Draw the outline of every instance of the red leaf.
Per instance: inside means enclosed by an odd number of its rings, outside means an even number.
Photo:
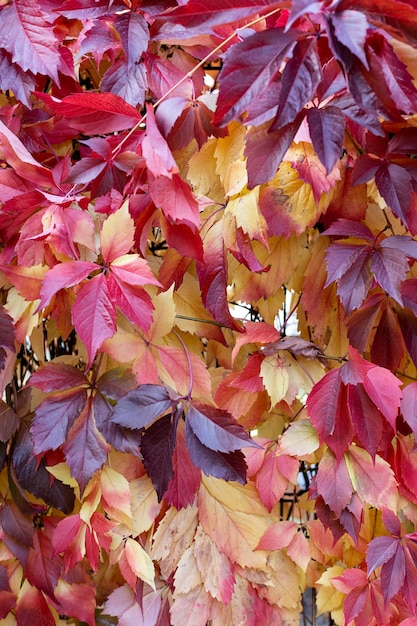
[[[316,429],[320,438],[321,442],[325,442],[334,452],[339,460],[349,445],[353,441],[354,433],[354,429],[351,420],[347,404],[347,392],[346,387],[342,382],[340,376],[340,371],[336,369],[329,372],[317,383],[313,387],[307,399],[307,409],[312,423]]]
[[[126,57],[128,69],[140,59],[142,54],[147,50],[149,39],[149,30],[148,25],[142,14],[131,12],[121,14],[117,15],[114,25],[120,36],[121,41]]]
[[[54,30],[46,19],[46,15],[41,11],[38,3],[34,0],[17,0],[1,13],[0,20],[0,47],[6,49],[12,56],[12,60],[25,71],[30,70],[35,74],[39,73],[46,76],[50,76],[59,84],[58,72],[60,68],[61,58],[57,51],[58,43]]]
[[[302,39],[297,43],[292,52],[292,56],[286,65],[282,75],[278,112],[271,126],[271,130],[276,130],[282,128],[296,120],[297,116],[306,103],[311,100],[320,81],[321,75],[321,67],[314,39]]]
[[[268,89],[270,84],[279,70],[284,57],[295,38],[294,32],[284,32],[283,29],[274,28],[255,33],[230,48],[224,59],[224,63],[219,76],[220,87],[218,101],[213,123],[218,125],[224,126],[247,110],[253,101]]]
[[[140,430],[149,425],[152,421],[172,407],[176,403],[176,399],[171,397],[166,388],[159,385],[144,384],[128,393],[119,400],[113,411],[112,420],[116,423],[122,426],[136,430]]]
[[[358,384],[358,386],[348,385],[348,396],[349,410],[353,425],[360,441],[365,449],[369,451],[370,455],[374,458],[382,438],[384,423],[382,415],[366,393],[362,385]]]
[[[105,73],[101,82],[101,90],[109,92],[115,96],[120,97],[123,101],[132,106],[143,105],[147,88],[147,77],[144,63],[139,61],[129,66],[125,59],[121,58],[111,65]],[[123,127],[129,127],[127,123],[123,122]],[[129,15],[136,15],[131,13]],[[120,118],[118,123],[120,125]]]
[[[250,437],[244,428],[226,411],[196,402],[189,406],[187,414],[186,421],[194,433],[204,445],[213,450],[227,453],[247,446],[256,447],[260,447]]]
[[[51,171],[37,162],[32,155],[18,138],[4,123],[0,121],[0,152],[2,156],[18,175],[24,179],[40,186],[51,187],[55,187]],[[2,11],[1,16],[7,11]]]
[[[42,592],[26,584],[20,591],[16,608],[16,619],[19,626],[55,626],[56,624],[55,617],[53,616]]]
[[[7,356],[6,350],[15,353],[14,334],[14,327],[12,318],[8,314],[3,307],[0,307],[0,371],[4,369],[5,363]]]
[[[121,97],[108,93],[97,93],[89,92],[69,95],[60,100],[39,92],[35,94],[41,99],[58,115],[68,120],[70,126],[86,134],[106,134],[132,127],[142,118],[134,107],[126,103]]]
[[[88,386],[89,383],[84,374],[78,369],[72,366],[61,363],[49,362],[34,372],[31,376],[28,384],[35,386],[42,390],[45,394],[53,391],[57,391],[74,387],[78,387],[81,385]]]
[[[70,261],[58,264],[51,268],[45,275],[40,292],[41,300],[38,309],[40,310],[48,305],[52,297],[60,290],[78,284],[83,280],[88,277],[91,272],[97,269],[97,265],[95,263],[83,261]]]
[[[72,308],[72,319],[81,340],[85,343],[88,353],[88,358],[87,369],[91,366],[97,351],[100,347],[104,340],[112,336],[116,330],[116,312],[109,293],[106,276],[102,273],[95,276],[82,287]]]
[[[197,262],[197,273],[201,290],[203,302],[213,316],[215,320],[230,328],[240,331],[240,328],[230,313],[227,298],[227,291],[228,279],[226,267],[226,255],[222,233],[222,222],[220,219],[210,228],[204,239],[204,262]]]
[[[329,17],[334,30],[334,35],[340,43],[344,45],[348,50],[358,57],[365,67],[368,67],[368,64],[364,48],[369,25],[366,15],[358,11],[352,10],[343,10],[330,13]]]
[[[328,450],[325,453],[321,461],[317,476],[317,490],[331,510],[339,517],[341,513],[347,506],[351,500],[353,488],[344,457],[338,462],[332,452]]]
[[[146,161],[147,167],[154,177],[162,176],[172,178],[172,174],[177,174],[179,170],[177,164],[165,139],[160,132],[156,123],[153,107],[147,104],[147,110],[146,131],[142,141],[142,153]]]
[[[201,472],[192,462],[185,441],[185,425],[183,419],[178,422],[176,444],[172,459],[173,465],[174,475],[164,495],[164,500],[169,504],[175,506],[178,510],[192,504],[201,480]]]
[[[344,131],[345,125],[343,115],[338,107],[332,106],[328,106],[321,108],[312,107],[307,112],[307,119],[309,126],[310,134],[315,152],[326,169],[327,175],[331,172],[338,160],[342,156],[344,137]]]
[[[106,461],[109,447],[108,446],[97,429],[94,419],[93,414],[92,398],[89,398],[84,410],[75,421],[68,435],[68,437],[63,447],[66,459],[72,475],[77,481],[80,487],[81,493],[83,493],[88,482],[96,470],[100,469]]]
[[[199,206],[189,186],[179,175],[174,173],[171,178],[164,176],[159,176],[149,182],[149,191],[156,206],[161,207],[164,214],[169,221],[187,225],[193,229],[200,226]]]
[[[36,529],[33,537],[34,543],[34,547],[30,549],[28,560],[25,571],[26,576],[28,580],[33,586],[54,598],[54,591],[61,573],[61,564],[60,559],[53,558],[52,547],[49,537],[41,529]]]
[[[19,66],[12,62],[12,55],[8,53],[5,49],[0,49],[0,87],[2,91],[13,90],[16,97],[19,100],[29,108],[31,106],[29,98],[31,93],[35,88],[36,83],[35,78],[31,71],[24,71]]]

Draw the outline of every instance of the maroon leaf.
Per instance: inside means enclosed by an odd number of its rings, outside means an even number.
[[[122,398],[118,402],[113,411],[112,420],[117,424],[135,430],[140,430],[150,424],[155,419],[174,405],[177,400],[169,395],[168,391],[165,387],[158,385],[144,384],[128,393]]]
[[[176,427],[174,415],[168,414],[158,419],[150,426],[145,431],[142,435],[141,451],[143,456],[145,467],[158,495],[158,499],[160,502],[167,489],[169,483],[174,475],[172,458],[175,446]]]
[[[374,458],[382,438],[384,424],[384,420],[383,416],[371,400],[361,384],[356,385],[358,386],[348,385],[348,397],[349,411],[353,425],[355,429],[359,439],[363,446],[370,454]]]
[[[96,393],[93,400],[94,416],[97,428],[104,438],[107,443],[112,445],[117,450],[129,453],[136,457],[140,457],[139,448],[141,441],[141,432],[123,427],[116,423],[112,419],[112,406],[101,393]]]
[[[278,112],[271,126],[271,130],[277,130],[294,122],[297,116],[306,103],[311,100],[320,81],[321,77],[321,69],[320,62],[317,51],[315,41],[311,39],[303,39],[298,42],[293,50],[292,56],[286,65],[282,77],[282,84],[280,94]]]
[[[0,399],[0,441],[5,443],[9,440],[19,427],[20,421],[19,417],[11,407],[9,407],[7,403]]]
[[[25,573],[28,580],[32,585],[52,598],[54,598],[54,591],[61,573],[61,562],[55,557],[54,559],[52,547],[49,537],[40,529],[36,529],[33,538],[33,548],[30,549],[27,563]]]
[[[224,59],[224,64],[219,76],[220,85],[218,102],[213,122],[218,125],[224,126],[247,110],[252,102],[265,92],[279,70],[284,56],[288,51],[295,38],[295,34],[291,32],[285,32],[281,29],[270,29],[256,33],[230,48]]]
[[[259,447],[250,437],[243,427],[226,411],[208,405],[204,405],[197,403],[193,403],[188,410],[186,420],[194,433],[205,446],[215,451],[228,453],[246,446]]]
[[[126,57],[127,65],[128,69],[138,61],[143,53],[147,49],[149,40],[149,31],[147,23],[142,15],[134,12],[127,12],[117,16],[115,20],[114,25],[120,36],[121,41]]]
[[[186,442],[190,457],[195,466],[200,468],[206,475],[230,481],[234,480],[242,484],[246,484],[246,473],[247,467],[243,453],[239,450],[227,454],[214,451],[202,444],[198,438],[194,433],[186,420]]]
[[[333,28],[333,32],[338,41],[342,44],[356,56],[358,57],[365,67],[369,67],[364,49],[367,32],[369,25],[366,17],[362,12],[351,10],[342,10],[330,14],[330,18]]]
[[[307,119],[314,149],[326,169],[326,173],[329,174],[342,154],[344,138],[344,118],[339,108],[334,106],[328,106],[319,109],[315,107],[311,108],[307,111]]]
[[[87,369],[91,366],[97,351],[105,339],[112,337],[116,329],[116,312],[109,291],[106,276],[102,273],[95,276],[82,287],[72,308],[72,316],[73,322],[81,340],[85,343],[88,353],[88,358]]]
[[[408,264],[405,256],[393,248],[386,247],[373,250],[371,267],[376,280],[385,291],[402,305],[402,298],[400,292],[400,284],[404,279],[408,268]]]

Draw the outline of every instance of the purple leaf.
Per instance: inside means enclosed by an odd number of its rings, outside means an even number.
[[[386,238],[379,243],[380,248],[385,248],[402,251],[406,256],[417,260],[417,241],[408,236],[398,235],[394,235]]]
[[[20,423],[20,420],[18,416],[15,412],[7,403],[0,399],[0,442],[6,442],[9,440],[19,427]]]
[[[244,428],[226,411],[198,403],[193,403],[188,410],[186,420],[193,432],[204,445],[212,450],[227,453],[248,446],[260,448],[260,446],[252,440]]]
[[[359,307],[365,299],[372,282],[372,276],[370,268],[370,257],[367,250],[363,249],[353,264],[349,268],[347,272],[343,275],[339,281],[337,292],[341,299],[347,313],[351,313],[354,309]]]
[[[306,103],[312,99],[316,89],[321,79],[321,66],[316,47],[315,41],[310,39],[303,39],[298,42],[293,50],[292,56],[287,63],[283,72],[278,111],[277,115],[272,124],[271,130],[276,130],[294,122],[297,116]]]
[[[301,113],[295,121],[283,127],[278,130],[269,132],[269,122],[257,127],[251,127],[248,132],[246,140],[245,156],[247,157],[248,181],[248,187],[251,189],[258,185],[270,181],[275,175],[279,166],[291,144],[305,114]]]
[[[403,168],[393,163],[384,163],[378,169],[375,175],[375,182],[379,192],[393,212],[398,217],[406,224],[406,215],[411,202],[411,192],[412,190],[410,174]]]
[[[339,108],[334,106],[328,106],[320,109],[313,107],[307,111],[307,119],[313,146],[320,160],[326,169],[326,173],[329,174],[342,154],[343,148],[345,123],[343,115]]]
[[[282,29],[275,28],[256,33],[231,47],[224,59],[224,64],[219,76],[220,89],[216,111],[213,122],[217,125],[224,126],[248,109],[252,101],[256,100],[261,94],[268,90],[270,84],[278,72],[284,57],[289,47],[294,41],[295,37],[294,33],[284,33]]]
[[[112,419],[112,407],[101,393],[96,393],[93,400],[94,416],[97,428],[103,436],[107,443],[111,444],[115,449],[124,452],[129,453],[140,458],[139,448],[141,441],[141,432],[123,427],[116,423]]]
[[[402,298],[400,292],[400,283],[404,280],[408,266],[407,260],[404,254],[400,250],[387,247],[374,249],[372,256],[371,267],[375,277],[380,286],[393,298],[402,305]]]
[[[114,25],[120,36],[121,42],[126,56],[127,66],[128,69],[138,61],[140,60],[141,56],[148,48],[149,36],[149,30],[148,25],[142,14],[131,12],[127,12],[117,16],[115,20]]]
[[[150,424],[153,420],[172,407],[177,401],[171,398],[166,388],[160,385],[148,384],[143,384],[138,388],[131,391],[119,400],[113,411],[112,419],[115,423],[127,428],[135,430],[140,430]]]
[[[194,433],[186,420],[186,442],[190,457],[195,466],[200,468],[206,475],[230,481],[234,480],[242,484],[246,484],[246,475],[247,467],[243,453],[239,450],[227,454],[214,451],[202,444],[198,438]]]
[[[134,63],[129,67],[123,59],[119,59],[105,72],[101,84],[101,89],[119,97],[132,106],[143,105],[145,93],[147,88],[147,79],[145,65],[141,62]]]
[[[40,454],[49,450],[55,450],[65,442],[70,428],[83,410],[87,401],[87,391],[84,389],[71,389],[60,392],[45,399],[36,409],[34,417],[31,426],[31,432],[34,444],[34,448],[35,454]]]
[[[142,436],[141,450],[143,457],[145,467],[158,495],[158,500],[160,502],[174,474],[173,465],[173,454],[175,445],[176,426],[174,416],[170,413],[157,420],[150,426],[146,430]]]
[[[345,11],[335,12],[329,15],[333,28],[333,32],[338,41],[342,44],[356,56],[357,56],[366,68],[368,68],[368,63],[364,48],[368,27],[369,27],[366,15],[358,11],[350,10],[343,10]]]
[[[323,235],[338,235],[346,237],[357,237],[373,241],[374,237],[372,233],[366,225],[361,222],[356,221],[344,218],[340,218],[324,231]]]
[[[109,447],[97,429],[93,414],[92,398],[90,397],[87,402],[85,408],[76,420],[69,432],[68,437],[63,447],[67,463],[71,471],[71,475],[76,479],[80,487],[81,493],[83,493],[88,482],[94,473],[103,466],[106,460]]]
[[[28,492],[41,499],[47,504],[62,511],[68,515],[73,511],[75,497],[72,489],[57,479],[51,480],[51,475],[47,470],[43,458],[40,462],[36,459],[30,434],[25,424],[19,431],[12,449],[12,461],[15,474],[20,486]]]
[[[332,243],[326,251],[326,263],[328,276],[325,285],[325,287],[338,280],[348,271],[362,254],[365,248],[361,246],[350,244]]]

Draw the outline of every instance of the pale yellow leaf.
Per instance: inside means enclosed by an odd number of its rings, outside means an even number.
[[[225,175],[223,185],[227,196],[232,196],[240,193],[247,184],[248,180],[246,165],[245,161],[241,159],[231,163],[228,167]]]
[[[177,594],[174,592],[173,604],[171,608],[171,622],[172,626],[206,626],[210,615],[211,598],[202,585],[196,587],[186,594]]]
[[[155,591],[155,572],[154,565],[150,557],[137,541],[129,537],[126,539],[125,548],[125,557],[133,573],[139,578],[151,586]]]
[[[161,574],[167,580],[175,570],[183,553],[192,543],[197,525],[197,508],[195,504],[179,510],[172,506],[168,510],[162,520],[159,522],[158,527],[153,537],[153,543],[151,551],[151,557],[158,562],[161,569]]]
[[[230,602],[232,595],[235,581],[230,561],[224,554],[220,553],[216,546],[208,535],[204,531],[200,524],[197,529],[193,545],[193,550],[197,566],[202,578],[205,590],[213,597],[226,604]]]
[[[280,438],[280,450],[286,454],[296,456],[302,456],[310,454],[319,448],[320,445],[318,436],[316,431],[309,419],[304,419],[291,423],[289,427]]]
[[[176,593],[181,594],[188,594],[193,589],[202,585],[203,581],[202,577],[197,565],[197,559],[196,561],[194,546],[192,545],[186,549],[180,559],[174,577],[174,581]]]
[[[233,562],[245,567],[263,568],[266,564],[266,551],[255,550],[261,538],[271,523],[267,510],[261,502],[255,487],[251,482],[244,486],[234,482],[229,483],[215,478],[202,475],[198,501],[200,521],[205,531],[216,545],[219,550],[227,556]]]
[[[260,373],[265,387],[271,399],[271,405],[274,406],[284,399],[287,393],[289,385],[289,374],[285,365],[279,358],[277,355],[266,356],[261,365]]]
[[[127,253],[133,245],[134,239],[134,222],[128,210],[128,201],[125,201],[121,207],[115,212],[107,217],[103,223],[100,236],[101,246],[101,251],[105,260],[109,262]]]
[[[224,191],[220,177],[216,171],[217,162],[214,155],[217,147],[217,139],[210,139],[190,160],[188,170],[187,179],[191,184],[195,193],[199,196],[209,196],[212,201],[222,203],[224,200]]]
[[[67,464],[62,462],[52,466],[47,466],[46,468],[50,474],[51,474],[57,479],[63,483],[73,488],[78,488],[78,484],[76,480],[71,475],[70,470]]]
[[[268,563],[270,584],[263,586],[260,592],[260,596],[267,599],[272,604],[276,604],[282,608],[301,610],[301,593],[299,585],[299,579],[297,567],[293,561],[281,550],[275,550],[268,555]]]
[[[228,128],[228,136],[222,138],[218,138],[216,148],[214,154],[216,161],[216,171],[224,185],[225,181],[229,175],[228,170],[234,163],[242,158],[244,150],[245,128],[240,124],[236,122],[232,122]]]
[[[339,576],[344,572],[344,568],[339,565],[335,565],[328,568],[321,576],[317,582],[320,586],[317,593],[316,601],[319,614],[329,611],[341,610],[345,596],[334,588],[331,582],[332,578],[335,578]]]
[[[208,339],[219,339],[220,329],[215,325],[209,322],[214,321],[211,315],[205,308],[202,302],[200,288],[196,277],[189,273],[186,273],[180,286],[173,293],[173,299],[175,303],[177,316],[175,322],[177,326],[181,331],[195,334],[199,337],[204,337]],[[208,323],[199,322],[198,320],[207,320]],[[182,319],[180,316],[192,319]]]

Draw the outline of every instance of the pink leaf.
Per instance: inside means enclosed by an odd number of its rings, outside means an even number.
[[[161,207],[164,214],[169,221],[187,225],[193,229],[200,226],[199,206],[188,184],[177,174],[173,173],[172,177],[163,176],[159,176],[149,182],[149,191],[156,206]]]
[[[95,263],[83,261],[68,261],[57,265],[48,270],[44,278],[40,293],[41,299],[38,310],[46,307],[54,295],[63,288],[67,288],[80,283],[93,271],[97,269],[97,265]]]
[[[154,112],[152,106],[148,105],[147,110],[146,132],[142,142],[142,153],[146,161],[147,169],[156,177],[162,176],[170,178],[179,171],[177,164],[165,139],[161,134],[156,124]]]

